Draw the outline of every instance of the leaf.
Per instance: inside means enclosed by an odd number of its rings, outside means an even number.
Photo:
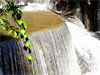
[[[25,23],[23,20],[23,25],[22,25],[25,30],[27,27],[26,21]]]
[[[0,16],[0,19],[5,20],[6,19],[5,16]]]
[[[31,47],[31,44],[29,42],[25,42],[26,46]]]
[[[17,38],[17,32],[15,30],[13,33],[15,38]]]
[[[3,24],[4,24],[4,22],[0,17],[0,23]]]
[[[22,36],[24,36],[24,39],[28,38],[28,34],[26,33]]]
[[[6,30],[6,27],[4,26],[1,27],[3,28],[1,29]]]
[[[34,59],[33,58],[31,55],[27,55],[28,60],[32,61],[32,63]]]
[[[11,30],[7,33],[9,34],[13,32],[13,30]]]
[[[35,73],[33,70],[32,73],[34,75]]]
[[[21,25],[22,25],[23,21],[21,20],[17,20],[18,24]]]
[[[36,74],[35,73],[32,69],[31,71],[32,75]]]
[[[15,14],[18,12],[18,8],[14,7],[13,9]]]
[[[19,20],[17,21],[20,26],[21,24],[23,28],[26,29],[27,27],[27,23],[21,20]]]
[[[25,33],[25,30],[23,29],[22,28],[21,32],[24,36]]]

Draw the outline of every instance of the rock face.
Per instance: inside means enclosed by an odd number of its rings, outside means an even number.
[[[72,42],[70,34],[66,24],[63,22],[61,25],[55,28],[49,29],[45,29],[41,31],[33,33],[32,32],[29,36],[30,41],[29,41],[32,45],[32,55],[34,59],[34,61],[31,66],[32,68],[36,73],[36,75],[72,75],[76,74],[77,75],[81,75],[80,73],[80,69],[78,64],[77,61],[76,53],[72,46]],[[0,73],[3,74],[7,75],[10,74],[14,75],[18,74],[25,75],[29,75],[29,64],[28,66],[27,61],[25,55],[28,54],[24,51],[23,50],[23,40],[10,40],[10,41],[2,43],[1,41],[0,44]]]
[[[97,19],[98,31],[100,31],[100,7],[99,9],[100,5],[100,1],[98,1],[97,8],[96,12],[97,10]]]
[[[98,31],[100,30],[100,24],[99,26],[100,18],[100,7],[99,9],[100,5],[100,1],[98,0],[90,0],[91,2],[90,6],[87,1],[88,0],[81,1],[83,0],[56,0],[58,3],[56,5],[58,11],[61,11],[66,12],[66,13],[75,9],[77,10],[77,9],[80,11],[75,11],[69,14],[71,16],[75,15],[81,19],[81,20],[84,24],[86,28],[90,31],[95,31],[93,32]]]

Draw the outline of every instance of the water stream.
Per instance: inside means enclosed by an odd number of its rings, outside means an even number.
[[[50,3],[50,0],[20,0],[20,2],[16,4],[19,5],[23,5],[27,4],[27,6],[24,6],[22,9],[22,11],[32,11],[30,12],[35,11],[47,11],[51,9],[52,9],[52,3]],[[16,3],[16,2],[15,1],[15,3]]]
[[[100,52],[100,41],[91,35],[93,34],[89,32],[84,28],[84,26],[81,21],[77,18],[75,16],[74,20],[73,18],[70,18],[64,19],[65,23],[62,26],[55,29],[42,31],[41,32],[37,32],[30,35],[29,36],[30,41],[29,41],[32,45],[32,55],[34,59],[34,63],[31,64],[32,68],[36,73],[36,75],[99,75],[100,73],[100,58],[99,60]],[[5,42],[0,42],[0,75],[28,75],[30,74],[29,69],[29,65],[26,57],[27,51],[26,53],[23,49],[23,40],[13,40],[15,39]],[[32,11],[30,12],[37,11],[44,11],[51,10],[49,9],[50,1],[48,0],[29,0],[31,1],[24,0],[20,0],[19,2],[20,4],[24,4],[27,3],[28,5],[22,8],[24,9],[21,10],[26,11]],[[18,3],[17,0],[15,3]],[[52,5],[51,6],[52,8]]]
[[[82,73],[87,73],[84,75],[99,75],[100,73],[100,58],[99,60],[100,53],[99,55],[100,51],[100,40],[99,40],[91,35],[93,35],[93,33],[88,32],[85,28],[81,21],[77,18],[73,19],[74,18],[69,18],[66,22],[66,23],[68,27],[72,37],[73,45],[75,47],[77,55],[79,60],[80,68],[82,69]],[[70,20],[72,21],[69,21]]]

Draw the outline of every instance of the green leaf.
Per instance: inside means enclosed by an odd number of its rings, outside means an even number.
[[[25,42],[26,46],[31,47],[31,44],[29,42]]]
[[[28,60],[32,61],[32,63],[34,59],[33,58],[31,55],[27,55]]]
[[[24,36],[25,33],[25,30],[23,29],[22,28],[21,32]]]
[[[35,73],[33,70],[32,73],[34,75]]]
[[[0,23],[3,24],[4,24],[4,22],[0,17]]]
[[[21,20],[19,20],[17,21],[20,26],[21,24],[23,28],[26,29],[27,27],[27,23]]]
[[[6,30],[6,27],[4,26],[1,27],[3,28],[1,29]]]
[[[17,20],[18,24],[21,25],[22,25],[23,21],[21,20]]]
[[[24,37],[25,40],[28,36],[28,34],[26,33],[23,35]]]
[[[5,16],[0,16],[0,19],[5,20],[6,19]]]
[[[31,71],[32,75],[36,74],[35,73],[32,69]]]
[[[9,34],[13,32],[13,30],[11,30],[7,33]]]
[[[27,27],[26,21],[25,23],[23,20],[23,25],[22,25],[25,30]]]
[[[17,38],[17,32],[15,30],[13,33],[15,38]]]

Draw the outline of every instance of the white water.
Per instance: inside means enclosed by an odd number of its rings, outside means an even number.
[[[19,1],[19,3],[15,2],[18,1],[16,0],[14,0],[15,4],[19,5],[23,5],[27,4],[27,6],[25,6],[22,8],[21,9],[21,10],[27,12],[25,11],[29,12],[32,11],[30,12],[35,11],[47,11],[51,9],[52,9],[52,2],[51,4],[50,0],[33,0],[32,4],[29,0],[18,0]],[[1,9],[3,5],[0,5],[0,7]],[[4,1],[5,6],[6,4],[5,0]]]
[[[60,57],[60,55],[59,54],[62,54],[60,52],[58,52],[58,54],[55,53],[55,54],[53,54],[53,51],[50,53],[48,51],[45,51],[46,54],[45,55],[47,55],[47,57],[43,56],[43,53],[40,48],[38,48],[38,45],[36,44],[36,42],[41,42],[42,43],[45,50],[50,50],[51,49],[52,50],[53,47],[55,51],[59,51],[64,48],[66,50],[67,47],[66,47],[67,45],[64,47],[59,43],[59,41],[61,42],[63,38],[59,38],[60,35],[62,37],[61,35],[62,35],[62,33],[64,34],[66,34],[65,36],[63,36],[63,37],[68,37],[68,36],[66,36],[67,35],[67,33],[65,33],[66,28],[64,29],[61,28],[62,32],[60,31],[57,32],[57,31],[53,31],[54,32],[54,34],[52,35],[52,33],[51,32],[48,32],[44,34],[42,33],[42,34],[38,34],[42,36],[40,37],[37,36],[37,37],[36,36],[32,36],[32,37],[36,37],[34,40],[33,47],[35,46],[36,52],[35,52],[35,55],[37,53],[37,56],[34,57],[41,57],[39,59],[36,60],[41,61],[38,63],[36,62],[35,65],[38,65],[35,67],[36,70],[35,71],[37,71],[37,73],[40,71],[40,72],[42,75],[49,75],[47,71],[47,67],[46,66],[49,66],[49,69],[50,69],[50,75],[53,75],[53,74],[59,74],[59,75],[62,74],[63,71],[63,75],[68,74],[67,71],[65,71],[65,69],[63,68],[65,66],[66,63],[64,61],[66,61],[66,62],[69,61],[69,62],[72,62],[71,59],[74,59],[75,60],[76,59],[77,60],[77,58],[76,57],[74,57],[75,54],[73,55],[74,51],[72,49],[73,53],[71,53],[71,51],[69,51],[71,54],[69,54],[69,56],[68,56],[69,58],[72,58],[67,60],[66,58],[68,57],[66,55],[67,53],[64,54],[63,56]],[[71,34],[71,37],[72,37],[72,42],[73,42],[73,45],[72,46],[75,47],[75,49],[78,54],[78,57],[81,57],[84,60],[84,62],[80,63],[80,65],[81,67],[86,67],[86,66],[89,66],[87,67],[88,69],[87,69],[88,71],[85,72],[84,75],[99,75],[100,74],[100,58],[99,57],[100,57],[100,41],[93,37],[92,37],[91,33],[89,32],[84,28],[84,25],[81,23],[81,21],[78,19],[76,18],[76,20],[74,20],[74,22],[69,22],[69,21],[66,21],[66,23]],[[48,0],[35,0],[35,2],[34,3],[28,3],[28,6],[26,6],[22,9],[23,11],[48,11],[50,8],[49,8],[49,1]],[[74,75],[74,74],[77,75],[74,71],[75,69],[77,69],[77,66],[76,66],[77,64],[73,64],[73,65],[69,64],[70,65],[70,71],[71,71],[71,73],[74,73],[69,75]],[[56,64],[55,64],[56,62],[53,62],[53,60],[55,60],[54,58],[54,56],[58,56],[58,57],[55,57],[58,64],[57,64],[57,68],[60,69],[58,71],[55,69],[54,68],[56,68]],[[57,49],[57,50],[54,41],[58,42],[57,45],[58,46]],[[23,5],[24,3],[22,0],[21,4]],[[52,38],[52,40],[48,40],[49,37],[51,39]],[[53,63],[53,64],[48,61],[52,61]],[[59,38],[58,40],[56,41],[56,38]],[[66,68],[66,70],[68,69],[67,66],[65,67]],[[56,36],[58,34],[59,36],[58,37]],[[64,38],[63,42],[66,39]],[[39,69],[37,69],[38,67],[37,66],[39,66]],[[82,71],[85,70],[82,68]],[[46,40],[46,42],[42,42]],[[38,64],[41,63],[42,65]],[[56,35],[55,35],[55,32],[56,32]],[[57,37],[54,39],[54,37]],[[45,44],[45,43],[48,43],[48,44]],[[72,56],[72,57],[69,57],[69,56]],[[63,59],[61,57],[64,57]],[[86,64],[86,66],[83,65]],[[73,69],[73,66],[74,66],[74,69]],[[48,35],[49,33],[50,35]],[[39,38],[37,39],[37,37]],[[39,50],[37,51],[37,49]],[[51,59],[49,59],[51,57]],[[58,58],[59,56],[60,58]],[[61,61],[63,61],[62,63]],[[55,65],[53,65],[54,63]],[[73,20],[73,19],[70,19]],[[44,37],[44,38],[41,38]],[[41,68],[40,68],[41,65]],[[56,72],[56,73],[53,73]],[[51,41],[53,41],[51,42]],[[35,43],[35,45],[34,44]],[[49,45],[49,44],[51,44]],[[49,47],[51,47],[49,48]],[[48,54],[50,54],[48,55]],[[47,61],[45,62],[45,61]],[[75,62],[76,63],[76,61]],[[46,63],[46,62],[48,62]],[[48,65],[48,64],[50,64]],[[33,65],[33,66],[35,66]],[[78,71],[76,70],[76,71]],[[51,38],[50,37],[51,37]],[[33,39],[33,38],[32,38]],[[35,40],[36,39],[36,40]],[[43,40],[44,39],[44,40]],[[70,42],[69,42],[70,43]],[[66,43],[65,43],[66,44]],[[62,52],[62,51],[61,51]],[[47,52],[47,53],[46,52]],[[33,53],[34,54],[34,53]],[[52,59],[52,60],[51,60]],[[66,60],[65,60],[66,59]],[[60,61],[60,62],[59,62]],[[67,64],[68,65],[68,64]],[[75,65],[75,66],[74,66]],[[53,67],[52,66],[53,66]],[[43,68],[44,67],[44,68]],[[76,67],[76,68],[75,68]],[[40,70],[39,70],[40,69]],[[54,71],[53,71],[54,70]],[[72,72],[73,71],[73,72]],[[89,72],[88,72],[89,71]],[[65,73],[66,72],[66,73]]]
[[[75,18],[77,19],[72,19],[72,18],[70,19],[74,21],[72,22],[70,22],[66,21],[66,23],[68,27],[72,37],[73,45],[76,49],[76,50],[81,58],[85,60],[85,62],[82,62],[80,66],[82,66],[82,63],[83,64],[87,64],[88,68],[90,72],[85,73],[84,75],[100,75],[100,41],[97,39],[93,37],[92,37],[91,33],[87,31],[84,27],[84,26],[79,19]],[[84,65],[83,66],[85,67]]]
[[[34,71],[35,69],[36,75],[75,75],[73,74],[77,75],[81,75],[80,73],[80,69],[78,63],[77,64],[77,59],[75,51],[72,45],[72,41],[67,27],[65,23],[64,25],[63,25],[60,27],[56,29],[44,31],[40,32],[30,35],[30,41],[32,45],[32,55],[34,58],[35,59],[33,65],[32,64]]]
[[[44,4],[32,3],[28,3],[28,6],[26,6],[21,10],[24,11],[48,11],[50,9],[46,7],[49,5],[48,4]]]
[[[73,21],[75,22],[70,22],[66,21],[66,23],[68,27],[72,37],[73,45],[74,46],[77,53],[78,53],[78,57],[81,57],[84,62],[80,63],[81,61],[79,58],[79,62],[80,66],[82,69],[82,74],[87,75],[98,75],[100,74],[99,70],[100,72],[100,58],[99,60],[100,54],[100,50],[99,52],[100,48],[100,41],[97,39],[91,36],[93,35],[85,29],[84,26],[80,20],[76,18],[77,19]],[[25,7],[26,8],[22,10],[25,11],[31,11],[44,10],[42,9],[48,10],[48,5],[45,2],[44,5],[41,5],[41,3],[39,3],[41,6],[41,8],[38,8],[37,2],[36,5],[34,8],[32,7],[34,4],[33,2],[33,4],[29,4],[29,6]],[[46,4],[47,6],[43,6]],[[33,9],[30,9],[28,8],[32,8]]]
[[[32,11],[30,12],[35,11],[47,11],[51,9],[52,9],[52,3],[51,5],[50,0],[34,0],[33,3],[28,2],[27,4],[29,4],[21,9],[23,10],[21,11]],[[24,5],[25,2],[23,1],[21,1],[20,4],[17,5]]]

